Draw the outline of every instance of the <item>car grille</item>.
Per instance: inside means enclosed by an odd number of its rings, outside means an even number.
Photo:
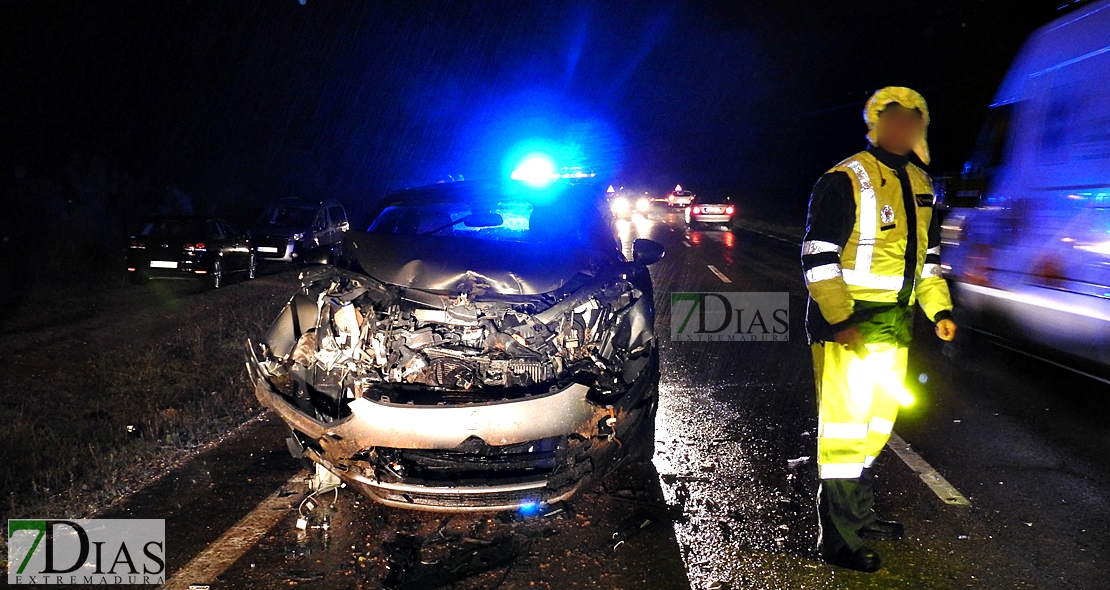
[[[475,507],[516,504],[546,499],[568,491],[594,469],[587,452],[591,445],[589,440],[574,436],[564,436],[499,447],[490,445],[473,436],[453,450],[424,450],[377,448],[377,484],[369,484],[382,499],[405,504],[448,507]]]

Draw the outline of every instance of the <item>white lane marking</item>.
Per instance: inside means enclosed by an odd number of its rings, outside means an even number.
[[[935,494],[944,502],[951,505],[970,506],[969,500],[965,497],[952,485],[921,457],[917,453],[910,449],[908,444],[896,434],[892,433],[887,445],[898,457],[902,459]]]
[[[692,247],[691,243],[689,241],[685,240],[682,241],[683,245],[687,247]]]
[[[724,274],[720,271],[713,265],[707,265],[710,270],[724,283],[731,283],[732,281]]]
[[[220,575],[260,540],[269,530],[288,514],[298,499],[297,495],[282,496],[282,492],[302,484],[308,473],[301,472],[288,480],[276,491],[260,503],[248,514],[176,572],[163,588],[167,590],[188,590],[191,585],[211,585],[217,583],[216,577]]]

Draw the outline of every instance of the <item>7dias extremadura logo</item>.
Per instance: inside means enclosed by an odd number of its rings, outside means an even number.
[[[789,337],[789,292],[688,292],[671,294],[670,320],[672,341],[775,342],[787,341]]]
[[[163,584],[165,580],[165,521],[158,519],[81,519],[75,520],[46,519],[42,520],[8,520],[8,584]]]

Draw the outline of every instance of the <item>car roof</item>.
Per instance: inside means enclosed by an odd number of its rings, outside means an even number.
[[[387,195],[380,204],[381,208],[393,205],[406,204],[426,204],[468,201],[489,201],[509,199],[549,204],[555,201],[564,200],[568,204],[579,204],[586,200],[599,200],[603,198],[594,183],[570,182],[556,183],[546,189],[530,189],[517,182],[507,182],[467,180],[465,181],[448,182],[403,189]]]
[[[158,215],[148,218],[148,222],[184,221],[199,221],[203,222],[210,221],[220,221],[226,223],[228,223],[221,218],[211,216],[193,215]]]
[[[321,207],[328,207],[335,206],[342,207],[342,204],[337,201],[333,200],[314,201],[296,198],[283,198],[271,203],[271,207],[275,206],[292,207],[309,208],[313,209]]]

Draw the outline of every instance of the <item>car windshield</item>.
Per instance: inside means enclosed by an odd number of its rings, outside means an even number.
[[[402,203],[386,207],[374,220],[367,231],[371,233],[382,233],[408,235],[431,235],[467,239],[478,239],[510,242],[594,244],[606,234],[588,210],[576,212],[565,206],[538,205],[522,200],[508,200],[465,203],[444,202]]]
[[[383,233],[417,235],[426,234],[433,235],[508,241],[530,241],[532,205],[524,202],[507,202],[482,205],[461,203],[437,203],[389,206],[374,221],[368,231],[372,233]]]
[[[313,208],[290,206],[284,206],[280,207],[273,207],[267,208],[259,219],[259,225],[270,225],[304,227],[310,226],[312,224],[315,212]]]
[[[144,228],[141,235],[153,237],[182,238],[197,238],[208,237],[211,233],[205,221],[199,220],[158,220],[148,223]]]

